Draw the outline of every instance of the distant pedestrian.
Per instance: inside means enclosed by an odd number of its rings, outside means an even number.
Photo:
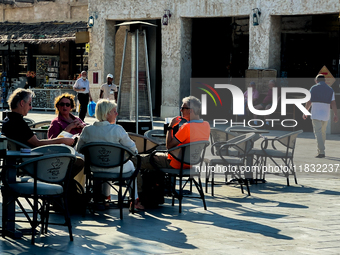
[[[117,85],[113,84],[113,76],[112,74],[108,74],[107,77],[107,83],[102,85],[100,89],[100,96],[98,97],[110,100],[116,100],[115,95],[114,93],[118,91],[117,89]]]
[[[308,111],[312,107],[311,113],[311,117],[315,136],[317,141],[317,153],[316,158],[325,158],[325,150],[326,130],[328,122],[330,115],[330,105],[334,114],[333,118],[334,122],[338,122],[337,112],[337,108],[335,100],[335,95],[333,89],[325,83],[325,79],[324,75],[318,75],[315,79],[316,84],[310,89],[311,97],[310,101],[307,102],[305,107]],[[304,119],[308,118],[304,113],[303,118]]]
[[[79,118],[83,121],[84,121],[87,111],[87,106],[89,102],[89,100],[92,101],[92,98],[90,92],[89,82],[87,78],[87,73],[86,71],[82,71],[81,74],[81,78],[78,79],[75,83],[72,89],[78,93],[78,99],[80,103],[80,109]]]

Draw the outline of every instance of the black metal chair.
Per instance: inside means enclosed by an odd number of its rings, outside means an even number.
[[[205,211],[207,209],[203,190],[201,180],[201,171],[206,148],[209,144],[209,141],[197,141],[199,142],[194,142],[175,147],[168,150],[156,150],[151,154],[150,161],[154,166],[165,174],[171,182],[172,206],[174,205],[174,200],[176,197],[179,201],[179,214],[182,210],[182,200],[184,196],[183,191],[187,183],[192,181],[195,185],[198,192],[200,196],[198,198],[202,199]],[[158,152],[166,152],[169,154],[181,163],[180,169],[168,168],[160,168],[153,162],[153,156]],[[176,190],[176,183],[177,177],[179,180],[179,191]],[[186,169],[184,164],[192,166],[190,168]],[[190,198],[194,198],[191,195]]]
[[[281,171],[273,173],[278,175],[282,174],[287,180],[287,186],[289,186],[289,175],[293,175],[296,185],[297,183],[297,179],[294,167],[294,163],[293,161],[297,136],[304,131],[300,130],[298,131],[292,132],[281,136],[270,139],[268,138],[264,138],[261,144],[261,150],[257,150],[254,154],[263,162],[263,166],[267,166],[267,159],[269,158],[275,165]],[[276,160],[281,159],[284,164],[284,169],[281,165],[280,166]],[[259,174],[263,174],[263,179],[265,178],[265,174],[270,172],[268,171]],[[278,149],[277,150],[277,146],[280,146],[281,148]],[[271,144],[271,148],[267,147]]]
[[[91,142],[93,143],[88,143],[82,146],[79,151],[84,154],[85,158],[86,188],[87,201],[95,206],[95,202],[94,185],[94,181],[98,181],[98,186],[104,183],[108,183],[118,194],[118,206],[120,210],[120,219],[123,219],[123,203],[129,188],[133,191],[130,193],[132,205],[135,203],[135,180],[140,168],[140,159],[139,155],[127,148],[119,144],[107,142]],[[127,172],[123,172],[123,165],[130,160],[133,155],[137,158],[137,165],[136,169]],[[111,184],[114,182],[118,183],[119,187],[118,189]],[[111,171],[114,167],[118,167],[118,171]],[[132,213],[134,213],[134,206],[132,206]],[[126,187],[124,194],[122,188]]]
[[[138,134],[130,132],[128,132],[128,134],[131,140],[133,140],[135,143],[139,154],[146,154],[150,153],[154,150],[159,146],[160,146],[160,143],[154,139],[147,136],[145,136]]]
[[[5,173],[3,174],[4,190],[4,195],[5,197],[7,192],[15,193],[13,197],[26,217],[27,221],[30,223],[32,235],[31,238],[31,243],[34,244],[35,240],[36,229],[39,224],[41,224],[41,233],[46,235],[48,228],[48,224],[67,225],[69,232],[70,240],[73,241],[72,228],[67,205],[67,194],[70,177],[71,169],[76,157],[72,154],[68,153],[61,153],[55,154],[46,155],[28,160],[14,167],[20,169],[33,178],[33,181],[25,182],[20,182],[8,183],[6,176],[7,167],[4,168]],[[58,203],[64,214],[65,223],[49,223],[49,218],[50,204],[52,203]],[[4,198],[3,207],[3,211],[2,226],[6,229],[8,218],[6,213],[7,211],[7,206],[13,201],[8,201]],[[29,202],[33,212],[28,212],[19,200],[20,196],[24,198]],[[38,222],[38,214],[40,214],[41,218]],[[21,222],[24,220],[14,220],[17,222]],[[32,204],[29,199],[34,199]],[[28,215],[32,213],[32,217]],[[37,207],[41,204],[40,208]]]
[[[214,149],[214,147],[219,147],[218,152],[215,156],[209,157],[205,159],[206,167],[206,171],[210,173],[212,178],[211,182],[212,196],[214,196],[214,177],[217,172],[215,170],[216,168],[221,169],[221,174],[230,174],[241,186],[241,190],[244,194],[243,188],[243,184],[247,186],[248,195],[250,195],[249,185],[247,180],[242,177],[242,171],[241,167],[245,165],[245,160],[248,154],[251,150],[253,146],[253,142],[252,140],[255,134],[253,133],[247,133],[233,138],[227,141],[222,144],[218,142],[212,145],[212,152]],[[209,182],[209,179],[205,181],[207,186]],[[223,166],[219,168],[218,166]]]

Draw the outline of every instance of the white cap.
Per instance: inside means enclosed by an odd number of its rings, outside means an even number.
[[[112,78],[113,80],[113,75],[112,74],[108,74],[107,77],[108,78]]]

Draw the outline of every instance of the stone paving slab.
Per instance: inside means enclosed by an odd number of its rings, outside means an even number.
[[[203,210],[202,201],[195,199],[184,199],[182,215],[178,213],[178,202],[172,208],[171,200],[167,198],[164,205],[159,208],[137,213],[133,215],[124,210],[124,219],[120,221],[118,209],[107,210],[94,215],[88,214],[84,217],[77,215],[72,215],[74,241],[70,243],[66,227],[54,226],[49,226],[49,233],[36,238],[37,245],[31,246],[29,236],[16,240],[0,238],[0,254],[74,254],[79,255],[88,254],[269,254],[340,254],[340,174],[340,166],[338,172],[328,173],[297,172],[298,184],[294,184],[291,177],[291,186],[287,186],[285,178],[272,175],[266,175],[267,183],[263,184],[251,185],[251,197],[241,193],[239,186],[220,184],[216,185],[214,198],[209,192],[206,196],[208,211]],[[327,164],[327,170],[330,165],[340,164],[340,134],[327,135],[326,148],[326,159],[315,159],[316,145],[313,133],[302,133],[298,138],[296,147],[295,164]],[[275,136],[285,133],[284,131],[271,131],[267,136]],[[42,118],[47,118],[41,114],[37,113]],[[47,114],[53,119],[54,114]],[[51,217],[57,218],[61,216],[55,215]],[[162,123],[155,125],[160,128]]]

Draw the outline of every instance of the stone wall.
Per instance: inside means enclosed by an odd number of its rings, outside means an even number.
[[[58,21],[63,21],[67,22],[78,21],[87,21],[88,17],[88,0],[57,0],[54,2],[35,2],[34,4],[17,2],[13,5],[0,4],[0,22],[10,21],[11,22],[35,22]]]
[[[228,1],[214,0],[197,0],[193,1],[185,0],[141,0],[137,1],[131,0],[89,0],[89,13],[98,13],[98,19],[95,20],[95,24],[91,30],[91,49],[89,63],[89,71],[102,70],[101,76],[103,80],[107,72],[117,73],[111,65],[111,60],[106,59],[114,57],[114,46],[110,49],[105,48],[112,43],[112,38],[107,33],[107,29],[112,31],[112,27],[107,21],[146,20],[161,19],[165,9],[169,9],[172,15],[169,21],[169,25],[161,27],[162,53],[162,94],[161,117],[172,116],[179,113],[178,107],[180,106],[182,97],[188,95],[191,73],[191,24],[192,18],[216,17],[230,17],[249,16],[249,68],[262,69],[280,69],[280,55],[281,43],[280,39],[282,15],[305,15],[338,13],[340,6],[339,0],[329,0],[320,5],[320,1],[312,0],[293,1],[289,0],[232,0]],[[260,26],[252,26],[253,8],[260,8],[262,13],[259,20]],[[201,35],[204,36],[204,30]]]

